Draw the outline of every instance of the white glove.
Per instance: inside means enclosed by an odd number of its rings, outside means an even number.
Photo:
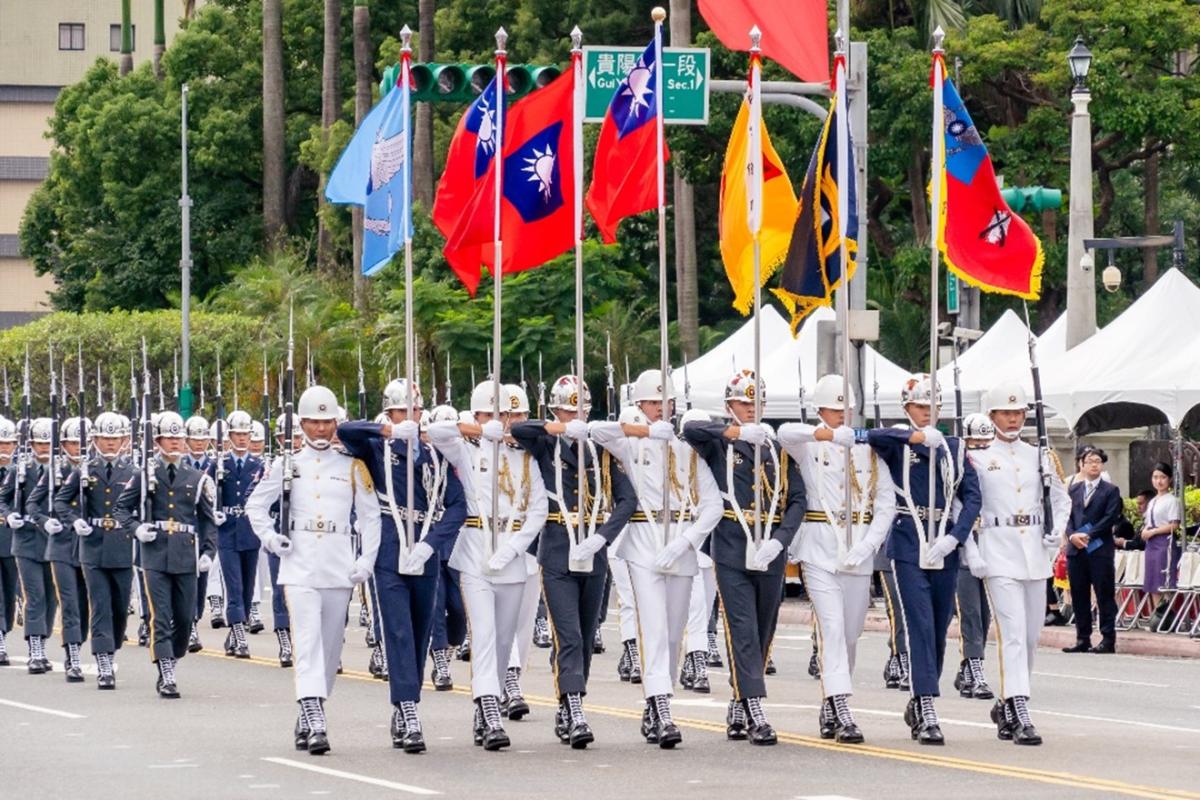
[[[765,435],[768,440],[774,440],[776,437],[776,432],[771,424],[764,422],[757,423],[763,430]]]
[[[925,426],[921,431],[925,439],[924,444],[928,447],[931,452],[946,445],[945,437],[940,430],[932,426]]]
[[[649,424],[649,438],[653,440],[662,441],[669,441],[675,437],[674,425],[664,420],[659,420]]]
[[[89,536],[93,531],[93,527],[84,519],[80,518],[75,520],[73,524],[74,532],[80,536]]]
[[[586,439],[588,432],[586,423],[578,419],[573,419],[565,423],[564,427],[565,429],[563,435],[570,440],[576,441]]]
[[[356,564],[356,565],[352,570],[349,577],[352,583],[356,585],[365,583],[371,576],[371,571],[362,566]]]
[[[201,554],[197,564],[199,572],[208,572],[213,566],[213,558],[207,554]]]
[[[570,548],[569,557],[570,561],[585,561],[600,552],[607,545],[607,541],[601,534],[593,533],[587,537],[584,541]]]
[[[54,518],[48,518],[44,521],[43,527],[46,533],[53,536],[62,532],[63,526],[61,522]]]
[[[655,567],[660,570],[668,570],[674,565],[676,561],[691,549],[691,543],[684,537],[678,536],[666,545],[657,555],[655,561]]]
[[[419,424],[412,420],[405,420],[398,423],[393,423],[391,429],[391,438],[394,440],[400,440],[408,442],[412,442],[418,438],[420,433]]]
[[[769,539],[756,551],[754,558],[754,563],[755,567],[761,570],[765,570],[769,568],[771,564],[782,551],[783,547],[781,541],[774,539]]]
[[[290,554],[292,545],[291,539],[281,534],[275,533],[268,538],[266,545],[268,551],[278,556],[283,557]]]
[[[225,525],[227,520],[227,516],[224,511],[218,510],[214,510],[214,521],[218,527]]]
[[[1049,548],[1058,549],[1063,543],[1062,537],[1060,535],[1052,534],[1044,534],[1042,538],[1044,548]]]
[[[738,439],[753,445],[761,445],[765,443],[767,437],[766,430],[760,425],[756,423],[743,423],[739,425],[739,432]]]
[[[980,556],[976,555],[975,557],[968,559],[968,568],[972,576],[978,579],[983,580],[989,576],[989,572],[986,564]]]
[[[852,447],[855,443],[855,435],[853,429],[844,425],[832,430],[832,440],[834,444],[847,448]]]
[[[929,547],[927,552],[929,560],[934,560],[943,559],[955,551],[959,545],[958,539],[948,534],[941,534]]]
[[[433,548],[427,543],[422,541],[417,543],[409,553],[405,561],[403,572],[406,574],[414,574],[423,570],[425,564],[433,553]]]
[[[502,570],[516,558],[518,554],[514,548],[507,544],[500,547],[490,558],[487,565],[489,570],[493,572],[498,572]]]
[[[8,515],[5,521],[10,528],[14,529],[18,529],[24,526],[24,519],[22,515],[16,512],[13,512]]]
[[[849,568],[856,568],[874,555],[875,549],[865,542],[859,542],[850,549],[844,561],[844,565]]]
[[[492,419],[482,425],[482,435],[484,439],[493,442],[501,442],[504,438],[504,427],[503,423],[496,419]]]
[[[154,541],[157,536],[157,531],[151,523],[140,523],[135,530],[135,535],[138,540],[143,543],[149,543]]]

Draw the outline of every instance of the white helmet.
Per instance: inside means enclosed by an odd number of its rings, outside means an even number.
[[[756,395],[760,398],[761,402],[766,403],[765,382],[760,378],[756,380],[754,372],[748,369],[744,369],[735,373],[726,384],[724,392],[724,398],[727,403],[731,401],[754,402]]]
[[[379,412],[372,421],[376,424],[381,424],[389,421],[386,412]]]
[[[635,406],[626,406],[621,411],[618,417],[618,423],[623,424],[649,425],[649,423],[644,414]]]
[[[477,385],[471,393],[469,409],[472,413],[479,412],[494,412],[496,397],[494,390],[496,385],[494,381],[488,380]],[[500,383],[499,403],[498,407],[501,413],[507,413],[511,407],[511,400],[506,385]]]
[[[652,369],[641,372],[632,386],[630,401],[636,403],[647,401],[661,400],[665,391],[667,399],[673,398],[674,392],[670,375],[663,381],[661,370]]]
[[[122,436],[130,436],[132,432],[132,427],[133,423],[129,417],[120,413],[116,413],[120,421],[121,425]]]
[[[527,391],[518,384],[505,384],[504,387],[507,391],[509,396],[509,411],[516,413],[522,413],[529,414],[530,408]]]
[[[692,422],[710,422],[712,419],[711,415],[707,412],[697,408],[687,410],[680,418],[679,425],[681,431],[688,424]]]
[[[60,441],[81,442],[81,417],[70,417],[63,421],[61,430]],[[83,429],[85,433],[90,432],[92,428],[92,422],[86,418],[83,418]]]
[[[457,413],[457,418],[460,423],[475,424],[473,413],[468,410],[463,410],[458,412]]]
[[[996,432],[995,427],[986,414],[976,412],[968,415],[963,421],[963,435],[966,440],[991,440],[995,438]]]
[[[581,383],[577,376],[571,375],[563,375],[556,380],[550,390],[548,407],[552,409],[575,410],[578,405],[579,394],[581,387],[583,394],[583,403],[585,414],[590,411],[591,405],[590,391],[585,383]]]
[[[93,434],[97,436],[113,438],[118,438],[125,435],[125,429],[120,415],[109,411],[105,411],[98,415],[93,426]]]
[[[18,439],[16,424],[7,418],[0,416],[0,442],[16,442]]]
[[[229,414],[227,421],[229,432],[234,433],[251,433],[253,420],[249,413],[243,410],[238,409]]]
[[[30,425],[30,438],[33,442],[48,443],[52,440],[52,421],[50,418],[42,417],[34,419]]]
[[[288,412],[283,412],[275,419],[274,432],[276,437],[281,437],[285,435],[286,429],[287,419],[289,415]],[[297,434],[300,430],[299,426],[295,419],[293,413],[292,417],[293,427],[293,436]]]
[[[457,422],[459,419],[459,413],[452,407],[448,405],[438,405],[423,414],[420,423],[420,427],[422,431],[426,431],[431,424],[441,422]]]
[[[251,426],[250,439],[251,442],[264,442],[266,437],[265,427],[263,423],[254,419]]]
[[[930,406],[933,399],[930,376],[925,373],[913,373],[902,386],[900,402],[902,407],[911,404],[921,406]],[[936,405],[940,407],[942,403],[941,391],[939,386],[935,401]]]
[[[383,411],[398,409],[405,410],[408,406],[408,385],[406,379],[399,378],[391,381],[385,387],[383,394]],[[414,382],[413,389],[413,407],[417,409],[424,407],[419,387]]]
[[[159,413],[152,426],[154,438],[184,438],[186,433],[184,419],[177,413],[170,410]]]
[[[209,424],[204,417],[197,415],[193,415],[187,419],[185,426],[185,430],[187,438],[202,439],[210,438],[209,428]]]
[[[987,414],[996,411],[1025,411],[1028,405],[1025,391],[1019,383],[1007,383],[994,386],[984,393],[983,409]]]
[[[218,437],[218,432],[221,432],[223,436],[228,433],[228,428],[223,419],[218,418],[210,424],[208,433],[210,440],[215,442]]]
[[[326,387],[315,384],[304,391],[299,400],[297,410],[299,419],[320,420],[336,420],[337,416],[338,404],[336,397],[332,391]]]
[[[350,421],[349,420],[348,412],[344,406],[339,405],[337,409],[337,414],[336,419],[339,425],[340,424]]]
[[[813,405],[818,409],[831,409],[842,410],[847,404],[843,390],[844,376],[833,374],[829,374],[820,378],[815,385],[812,395]],[[856,408],[856,401],[853,386],[849,386],[848,404],[851,409]]]

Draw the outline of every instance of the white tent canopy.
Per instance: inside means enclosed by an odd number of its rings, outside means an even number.
[[[1028,351],[1029,330],[1016,313],[1009,309],[977,341],[958,357],[959,379],[963,401],[962,416],[979,411],[983,393],[998,382],[999,374],[1008,372],[1009,366],[1029,372]],[[937,377],[943,400],[943,414],[954,414],[954,366],[952,362],[942,366]]]

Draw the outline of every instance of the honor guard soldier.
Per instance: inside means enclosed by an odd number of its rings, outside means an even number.
[[[585,419],[591,406],[589,389],[574,375],[564,375],[553,383],[548,404],[556,420],[550,422],[528,421],[512,426],[513,438],[536,460],[552,505],[538,543],[538,560],[542,568],[542,582],[554,646],[551,657],[559,706],[554,727],[559,740],[580,750],[595,740],[583,712],[582,698],[586,694],[595,627],[604,590],[607,561],[601,552],[616,539],[638,506],[635,494],[621,467],[606,452],[602,457],[588,439],[586,421],[577,417],[581,398]],[[601,509],[606,500],[611,501],[608,519],[602,519]],[[584,497],[579,496],[580,470],[583,475]],[[579,457],[581,445],[584,453],[582,463]]]
[[[1045,583],[1051,575],[1053,558],[1062,540],[1071,512],[1071,499],[1048,455],[1019,438],[1027,410],[1026,396],[1020,384],[998,384],[984,394],[984,406],[995,427],[995,439],[989,447],[971,453],[983,494],[977,541],[969,539],[965,551],[972,574],[984,581],[994,614],[1000,660],[1000,699],[992,711],[992,720],[997,724],[998,738],[1020,745],[1039,745],[1043,741],[1032,722],[1028,711],[1033,663],[1044,619]],[[1053,521],[1043,520],[1043,480],[1048,482]]]
[[[249,442],[249,450],[250,454],[261,459],[264,453],[266,442],[266,429],[264,423],[254,419],[251,424],[251,428]]]
[[[294,649],[292,637],[290,616],[283,588],[279,585],[280,556],[264,546],[267,553],[267,559],[272,595],[273,629],[275,633],[279,649],[278,656],[281,668],[291,668],[294,662]],[[276,417],[275,428],[276,452],[281,455],[286,445],[287,411]],[[304,445],[304,435],[300,424],[295,422],[292,426],[293,440],[290,446],[293,454],[299,452]],[[279,533],[279,503],[275,502],[269,509],[275,532]],[[266,465],[264,478],[270,475],[272,465]]]
[[[23,469],[21,464],[16,467],[10,479],[10,485],[3,498],[2,512],[13,535],[12,553],[16,559],[24,597],[25,635],[28,645],[27,671],[31,674],[41,674],[52,669],[45,652],[45,639],[50,635],[58,605],[53,582],[52,567],[46,556],[48,539],[46,531],[27,517],[24,509],[26,502],[50,465],[51,455],[52,421],[48,418],[38,418],[29,423],[29,435],[34,462]]]
[[[716,626],[712,613],[716,598],[716,580],[712,559],[699,548],[696,554],[698,572],[693,581],[689,603],[689,610],[685,633],[685,656],[680,677],[680,686],[698,693],[709,694],[711,690],[708,675],[708,655],[710,648],[715,648],[715,630],[710,631],[710,624]],[[722,511],[719,499],[719,490],[710,469],[695,450],[689,447],[687,451],[687,472],[694,487],[688,497],[692,519],[696,519],[698,502],[701,495],[707,492],[717,498],[717,514],[711,527],[715,527]],[[680,430],[692,421],[711,422],[711,415],[699,409],[690,409],[681,416],[679,422]]]
[[[67,531],[59,508],[56,503],[58,491],[66,482],[68,466],[80,462],[81,424],[79,418],[69,418],[62,424],[60,445],[63,456],[53,462],[54,479],[51,483],[49,468],[42,476],[26,503],[26,517],[48,533],[46,557],[50,563],[62,621],[62,637],[65,654],[64,667],[67,682],[83,682],[80,649],[90,624],[88,599],[79,557],[79,541],[72,531]],[[77,493],[63,504],[73,514],[79,514],[79,497]]]
[[[895,515],[895,491],[889,472],[868,444],[855,444],[853,430],[845,425],[843,376],[830,374],[817,381],[812,397],[820,424],[788,423],[779,427],[779,442],[798,464],[807,490],[807,509],[799,531],[789,550],[789,560],[801,565],[803,582],[813,606],[818,641],[818,669],[823,698],[819,722],[821,738],[860,744],[864,738],[849,709],[857,642],[863,629],[870,600],[870,583],[875,554],[884,542]],[[846,482],[850,483],[850,505],[847,509]],[[855,399],[851,391],[848,405],[855,408]]]
[[[297,410],[305,445],[293,455],[282,453],[275,458],[267,476],[260,481],[246,502],[246,518],[269,551],[279,557],[278,580],[286,596],[295,638],[295,691],[300,710],[294,733],[294,746],[316,756],[330,751],[324,706],[332,691],[341,660],[346,616],[353,589],[371,574],[380,544],[379,505],[373,480],[362,462],[332,446],[336,425],[336,397],[324,386],[311,386],[300,397]],[[351,513],[356,517],[361,538],[361,555],[357,555],[351,533]],[[282,502],[288,504],[289,528],[280,532],[277,510]]]
[[[57,493],[55,501],[60,520],[79,542],[79,555],[91,613],[90,642],[98,667],[97,689],[115,690],[114,656],[124,642],[133,575],[133,530],[119,522],[116,516],[118,497],[135,472],[132,465],[120,455],[126,432],[121,418],[113,412],[103,412],[97,418],[89,438],[95,445],[96,455],[88,461],[85,481],[83,468],[74,470]],[[64,437],[68,429],[64,423]]]
[[[450,551],[467,515],[462,484],[452,470],[439,470],[432,448],[419,440],[419,422],[408,418],[408,386],[404,387],[404,405],[386,411],[390,420],[381,424],[365,421],[349,422],[338,427],[337,436],[349,454],[365,462],[380,498],[381,540],[374,571],[379,603],[378,613],[386,657],[391,702],[394,708],[390,727],[393,746],[413,755],[425,751],[426,744],[417,709],[431,633],[440,565],[439,551]],[[410,497],[407,477],[411,465],[413,478]],[[444,506],[439,510],[436,500],[444,490]]]
[[[0,666],[7,666],[9,662],[5,637],[13,628],[20,585],[16,561],[12,550],[13,536],[4,515],[0,515]],[[0,416],[0,508],[10,501],[11,483],[15,475],[15,453],[18,439],[16,425],[6,418]]]
[[[519,625],[526,574],[524,554],[544,523],[548,512],[548,502],[542,478],[529,453],[510,447],[506,440],[506,422],[513,399],[506,386],[489,380],[476,386],[469,401],[475,424],[444,422],[428,426],[430,443],[445,456],[463,483],[469,513],[455,543],[449,566],[458,574],[460,590],[472,633],[472,693],[475,703],[473,730],[474,743],[491,752],[509,746],[510,740],[502,725],[500,702],[515,634]],[[495,413],[497,385],[500,390],[498,417]]]
[[[780,451],[768,427],[755,419],[755,394],[765,403],[765,385],[749,370],[739,371],[726,383],[724,396],[731,423],[695,421],[684,427],[684,436],[710,467],[725,503],[722,518],[711,534],[708,546],[714,565],[729,645],[730,679],[734,695],[727,712],[727,736],[731,739],[748,739],[755,745],[774,745],[778,738],[766,719],[761,700],[766,697],[765,671],[783,592],[785,553],[805,513],[805,487],[794,462]],[[756,461],[761,467],[755,475]]]
[[[987,631],[990,624],[990,606],[983,581],[972,574],[969,568],[969,551],[973,546],[981,521],[977,519],[972,534],[964,548],[959,564],[956,593],[957,612],[960,630],[960,665],[954,679],[954,687],[962,697],[985,700],[993,700],[994,694],[987,682],[983,667],[986,648]],[[967,453],[967,458],[971,460],[980,481],[982,493],[984,481],[980,461],[973,457],[990,446],[995,436],[994,425],[986,414],[976,412],[968,415],[963,420],[963,438]],[[952,515],[958,516],[961,504],[957,500],[952,506]]]
[[[620,545],[625,535],[624,530],[607,550],[609,574],[606,584],[606,591],[601,606],[601,618],[605,616],[610,594],[616,592],[618,623],[622,645],[622,652],[617,663],[617,672],[619,680],[636,685],[642,684],[643,673],[642,668],[643,660],[640,652],[638,638],[638,623],[629,568],[625,560],[619,556]],[[648,420],[637,407],[631,405],[621,410],[617,421],[623,424],[647,426]]]
[[[642,736],[664,749],[671,749],[683,739],[673,720],[670,708],[697,567],[696,553],[721,516],[722,507],[716,484],[700,488],[688,468],[693,449],[678,438],[670,421],[672,399],[665,408],[661,397],[673,398],[674,390],[669,377],[664,378],[658,369],[641,372],[634,384],[631,397],[648,424],[634,425],[599,421],[588,426],[593,441],[618,458],[635,489],[638,507],[617,544],[617,555],[627,563],[635,601],[643,667],[643,690],[646,701],[642,724]]]
[[[197,470],[212,476],[215,468],[215,463],[209,454],[209,424],[203,416],[193,415],[185,421],[186,444],[188,453],[184,460]],[[220,581],[219,565],[216,562],[208,572],[199,573],[196,597],[196,608],[189,640],[189,652],[199,652],[203,647],[198,633],[197,624],[203,615],[208,594],[207,590],[210,580]],[[211,603],[214,617],[221,613],[221,597],[213,597]]]
[[[896,514],[887,543],[887,554],[892,560],[911,658],[911,698],[904,715],[913,739],[924,745],[943,745],[944,741],[934,706],[945,654],[946,634],[955,606],[959,545],[965,541],[980,510],[979,480],[958,438],[948,438],[930,424],[932,403],[940,404],[940,396],[934,399],[929,375],[912,375],[901,388],[901,404],[913,427],[874,429],[859,437],[870,443],[888,467],[896,490]],[[957,519],[951,524],[951,504],[956,497],[962,503]],[[929,497],[930,471],[936,480],[933,498]]]
[[[150,651],[160,673],[155,687],[160,697],[170,699],[179,698],[175,669],[176,664],[188,651],[190,627],[194,611],[197,572],[208,571],[215,557],[217,532],[215,487],[209,477],[184,462],[185,440],[184,422],[177,413],[161,412],[151,426],[158,454],[133,475],[118,500],[117,519],[123,527],[133,527],[139,543],[140,562],[150,611]],[[146,506],[142,507],[142,488],[147,476]],[[138,522],[138,514],[150,514]]]
[[[249,658],[246,625],[253,596],[261,544],[245,515],[244,504],[263,474],[262,460],[248,452],[253,421],[247,412],[235,409],[226,420],[230,447],[218,469],[221,479],[217,481],[218,499],[221,513],[218,537],[218,550],[226,592],[226,619],[231,629],[225,640],[225,654],[241,658]]]

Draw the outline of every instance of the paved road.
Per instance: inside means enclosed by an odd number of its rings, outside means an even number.
[[[554,797],[622,798],[709,797],[801,798],[1062,797],[1200,797],[1200,674],[1195,661],[1129,656],[1068,655],[1044,649],[1039,655],[1032,712],[1047,744],[1036,749],[998,741],[987,717],[989,702],[946,696],[938,703],[948,746],[924,749],[912,742],[900,717],[906,697],[883,688],[879,675],[887,645],[882,634],[866,633],[860,645],[859,689],[853,703],[868,744],[842,747],[816,738],[819,684],[806,675],[810,630],[800,625],[783,625],[774,651],[780,674],[769,680],[769,713],[781,736],[777,748],[758,748],[724,739],[725,672],[713,676],[714,695],[683,694],[675,703],[685,742],[672,753],[642,743],[637,731],[641,702],[639,689],[616,680],[616,647],[596,658],[588,709],[598,742],[582,753],[559,745],[551,730],[551,682],[544,651],[535,648],[525,687],[534,710],[530,717],[508,726],[514,747],[502,753],[486,753],[470,743],[469,665],[454,661],[455,691],[426,694],[421,707],[430,751],[416,758],[391,749],[387,729],[390,712],[384,685],[369,678],[362,629],[351,623],[342,678],[328,707],[333,753],[320,759],[292,750],[290,732],[295,716],[291,673],[276,666],[273,636],[250,637],[255,659],[235,662],[213,649],[185,659],[178,670],[183,700],[161,701],[153,693],[154,673],[146,651],[132,646],[120,654],[118,692],[96,692],[93,671],[84,685],[66,685],[59,670],[45,676],[25,675],[21,657],[0,673],[0,723],[4,744],[0,786],[27,796],[218,798],[379,797],[423,796],[511,798]],[[219,645],[223,632],[206,630],[207,644]],[[997,680],[994,647],[988,657],[988,675]],[[607,640],[615,645],[616,628],[607,627]]]

